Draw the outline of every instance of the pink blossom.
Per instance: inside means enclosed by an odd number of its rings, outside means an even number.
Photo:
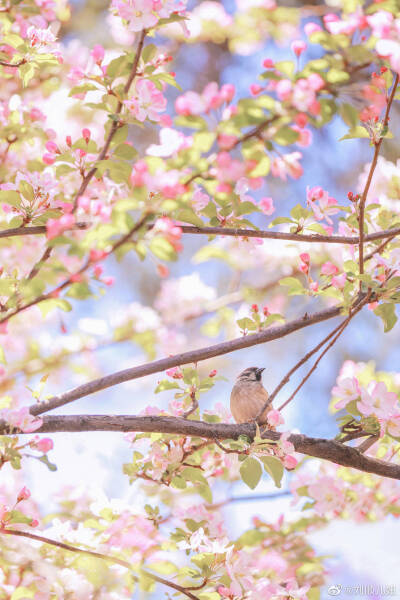
[[[175,379],[179,379],[183,378],[183,375],[179,367],[174,367],[172,368],[171,368],[166,371],[166,375]]]
[[[270,197],[262,197],[259,202],[259,205],[263,213],[268,216],[273,214],[275,212],[275,208],[273,203],[273,199]]]
[[[165,110],[167,102],[161,91],[157,89],[157,88],[153,82],[147,79],[140,79],[136,84],[137,97],[132,98],[123,102],[128,109],[138,120],[143,122],[147,118],[154,121],[158,121],[160,117],[158,113],[162,112]]]
[[[343,289],[347,279],[346,273],[342,273],[342,274],[335,276],[332,277],[331,281],[331,285],[335,288],[341,290]]]
[[[193,193],[192,198],[192,204],[196,211],[199,211],[205,208],[208,204],[210,200],[210,198],[200,187],[196,187],[196,188]]]
[[[154,27],[158,21],[158,16],[154,13],[153,6],[153,0],[112,0],[111,6],[122,19],[128,21],[128,28],[130,31],[137,32]]]
[[[40,29],[33,26],[30,26],[27,31],[27,37],[30,41],[31,47],[40,47],[52,44],[55,42],[56,38],[50,28],[44,29],[40,28]]]
[[[271,165],[271,171],[274,177],[278,177],[285,181],[286,181],[288,175],[294,178],[294,179],[298,179],[303,173],[303,169],[300,164],[300,159],[302,158],[302,154],[299,152],[293,152],[274,159]]]
[[[324,190],[319,186],[315,186],[311,188],[307,187],[307,204],[312,210],[317,220],[321,220],[325,219],[329,224],[333,223],[329,216],[339,212],[337,202],[334,198],[329,196],[328,192]]]
[[[268,412],[267,416],[267,420],[269,425],[275,427],[279,425],[284,423],[284,419],[280,411],[275,409],[273,409]]]
[[[47,233],[46,234],[48,239],[52,239],[58,236],[65,231],[71,228],[75,223],[75,216],[72,214],[65,214],[58,219],[49,219],[46,223],[46,229]]]
[[[291,44],[291,48],[295,55],[298,57],[306,50],[307,46],[307,45],[304,41],[300,40],[294,40]]]
[[[327,261],[329,262],[324,263],[321,268],[321,272],[322,274],[327,276],[336,275],[339,271],[338,267],[331,262]]]
[[[361,389],[357,377],[346,377],[338,379],[337,384],[332,390],[332,394],[341,400],[335,404],[335,409],[341,409],[345,407],[349,402],[356,399],[360,397],[361,393]]]
[[[3,409],[0,413],[2,418],[13,428],[17,428],[26,433],[32,432],[41,427],[42,423],[43,422],[41,418],[31,415],[28,407],[24,407],[15,410],[11,409]]]
[[[95,62],[101,64],[104,58],[104,54],[105,54],[103,46],[99,44],[96,44],[93,48],[91,52],[92,57]]]
[[[317,24],[313,22],[309,22],[304,26],[304,30],[306,34],[308,37],[312,35],[313,33],[317,32],[322,31],[322,28]]]

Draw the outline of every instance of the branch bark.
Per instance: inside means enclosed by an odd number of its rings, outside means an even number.
[[[101,431],[136,432],[155,432],[197,437],[214,440],[237,439],[241,434],[253,438],[257,432],[254,424],[248,423],[239,425],[221,423],[215,424],[167,416],[97,415],[80,415],[54,416],[43,416],[43,425],[34,433]],[[309,437],[302,434],[291,434],[289,440],[294,446],[296,451],[305,455],[327,460],[333,463],[394,479],[400,479],[400,465],[365,456],[355,448],[343,444],[337,441],[319,438]],[[262,432],[262,438],[277,441],[281,434],[273,431]]]
[[[333,235],[332,236],[317,234],[297,234],[286,232],[281,232],[258,230],[220,227],[200,227],[178,224],[184,234],[213,235],[220,235],[238,237],[251,237],[269,239],[285,240],[299,242],[312,242],[338,244],[344,244],[357,245],[361,242],[359,237]],[[364,242],[384,239],[393,237],[400,234],[400,227],[373,233],[364,236]],[[153,227],[150,223],[149,227]]]
[[[31,414],[38,415],[99,391],[119,384],[128,381],[166,370],[173,367],[197,362],[263,343],[278,339],[310,325],[324,321],[339,315],[342,310],[342,306],[336,306],[315,313],[310,316],[306,314],[302,317],[280,326],[272,327],[270,329],[199,349],[190,351],[120,371],[88,382],[64,393],[30,406]]]

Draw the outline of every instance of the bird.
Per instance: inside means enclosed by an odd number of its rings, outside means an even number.
[[[230,400],[230,406],[232,415],[237,423],[244,423],[254,421],[265,404],[268,399],[269,395],[262,382],[262,373],[266,368],[248,367],[239,374],[232,389]],[[264,411],[258,420],[259,424],[267,424],[267,414],[273,408],[270,404]]]

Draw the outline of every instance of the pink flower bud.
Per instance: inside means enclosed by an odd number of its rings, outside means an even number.
[[[274,63],[272,59],[265,59],[262,64],[266,69],[269,69],[274,68]]]
[[[59,149],[56,143],[50,140],[46,142],[45,146],[47,150],[51,153],[55,153],[59,152]]]
[[[295,55],[298,57],[306,50],[307,46],[307,45],[304,41],[300,40],[296,40],[291,43],[291,48]]]
[[[82,136],[84,139],[86,143],[88,143],[90,139],[91,135],[91,133],[89,129],[85,128],[83,129],[82,130]]]
[[[39,525],[39,521],[36,519],[32,519],[31,523],[30,524],[31,527],[35,528]]]
[[[100,44],[96,44],[93,48],[91,52],[91,55],[93,59],[96,63],[101,64],[104,58],[104,49]]]
[[[209,373],[209,377],[211,378],[215,377],[216,373],[217,375],[217,370],[213,369],[215,370],[213,370]]]
[[[55,157],[54,154],[46,153],[45,153],[42,158],[43,162],[48,165],[52,165],[55,161]]]
[[[288,455],[284,457],[283,462],[285,468],[290,470],[295,468],[296,467],[298,463],[297,459],[293,456],[292,455]]]
[[[54,445],[52,439],[48,438],[43,438],[36,443],[36,446],[38,450],[44,453],[46,453],[51,450],[52,450]]]
[[[300,254],[300,258],[305,264],[309,264],[310,262],[310,255],[307,253],[302,253]]]
[[[31,493],[29,489],[25,486],[24,486],[20,491],[17,497],[17,502],[19,502],[28,499],[31,495]]]
[[[257,84],[254,84],[250,85],[250,91],[253,96],[255,96],[259,94],[262,90],[263,88],[261,85]]]
[[[258,313],[259,309],[258,305],[256,304],[252,304],[251,309],[253,312]]]

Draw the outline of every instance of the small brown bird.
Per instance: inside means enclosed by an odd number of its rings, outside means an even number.
[[[256,418],[269,396],[262,383],[261,378],[264,368],[250,367],[240,373],[237,378],[231,393],[230,402],[230,406],[233,417],[237,423],[251,422]],[[259,424],[267,424],[266,419],[268,412],[273,408],[270,404],[259,418]]]

